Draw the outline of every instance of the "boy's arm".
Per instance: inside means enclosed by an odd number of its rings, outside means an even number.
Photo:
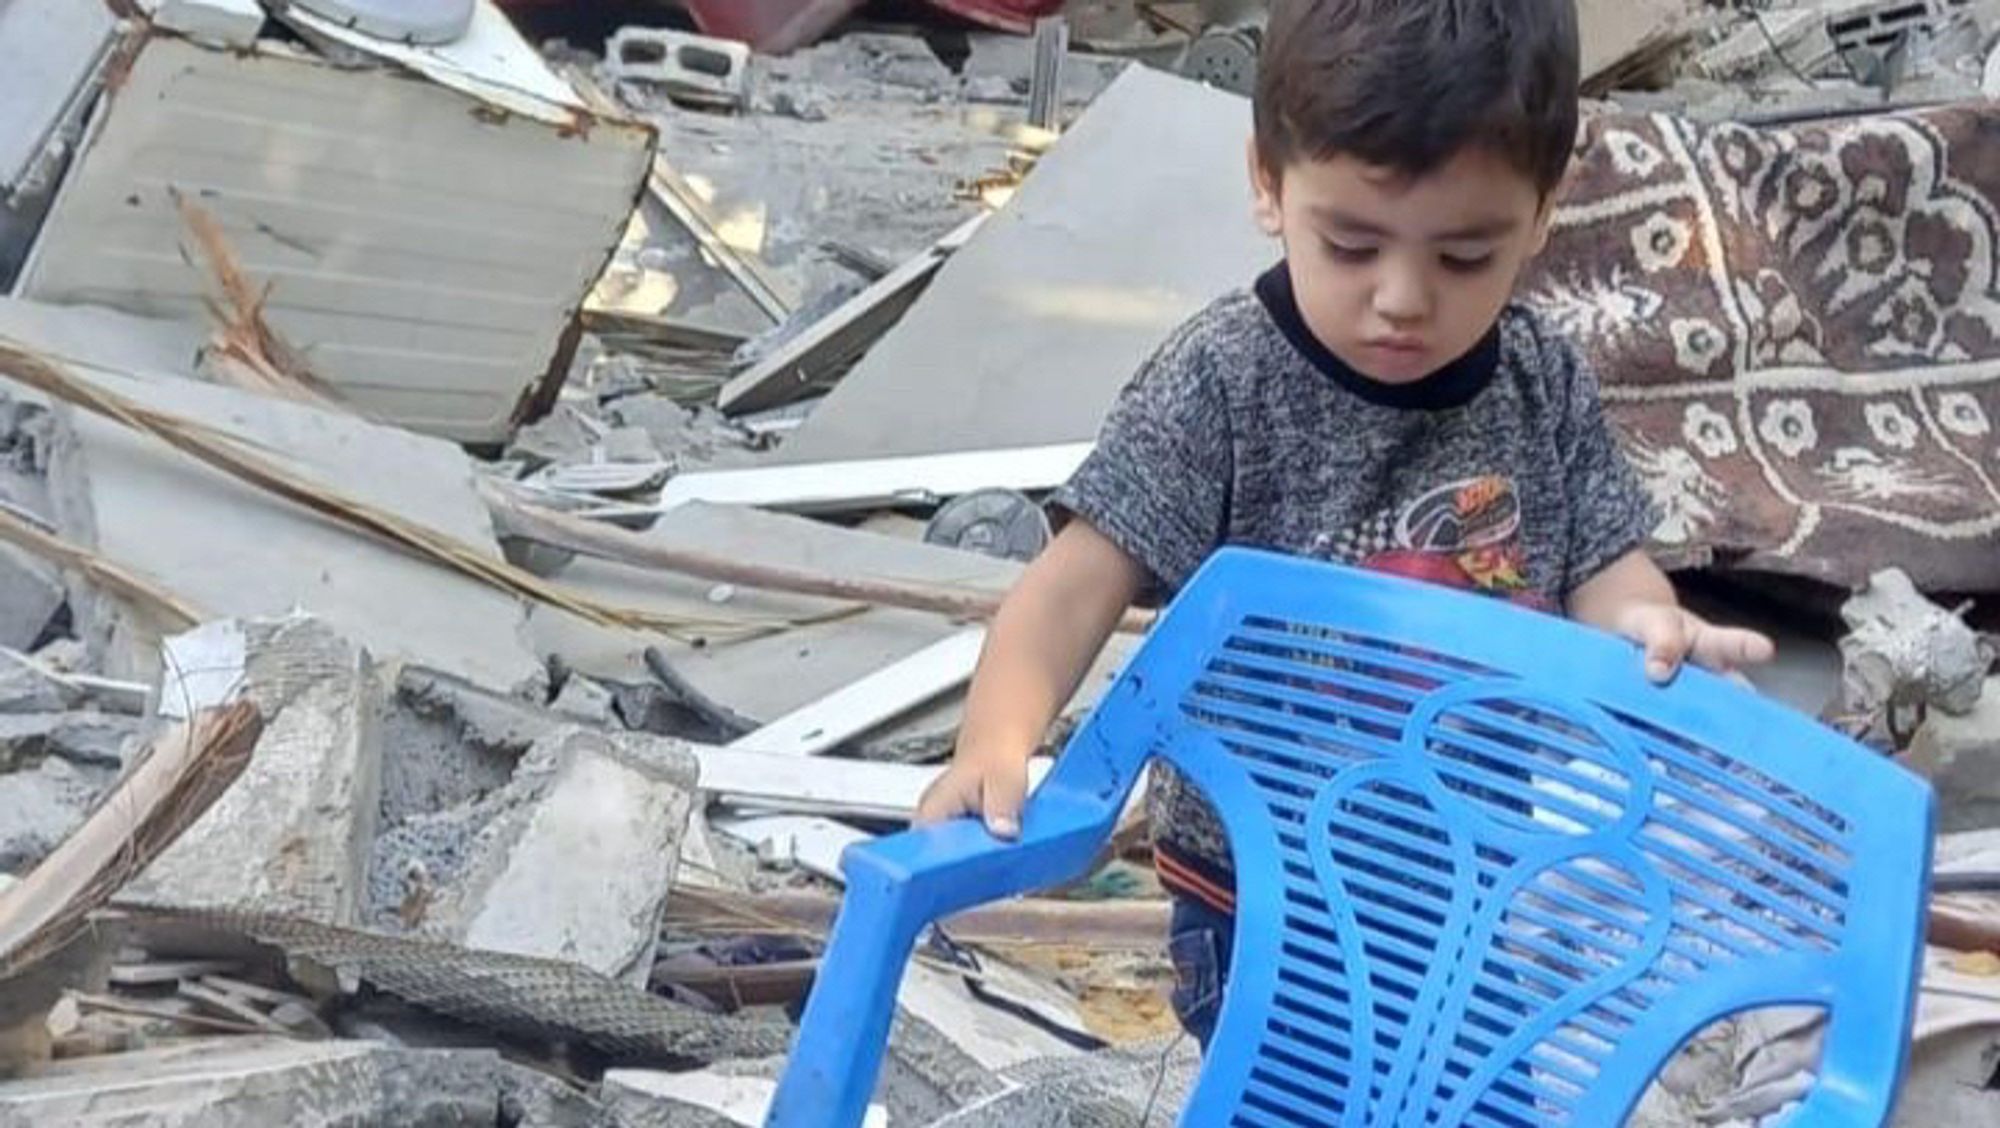
[[[1632,639],[1644,648],[1647,673],[1656,682],[1668,681],[1685,659],[1722,673],[1769,661],[1776,653],[1773,641],[1754,631],[1716,626],[1681,607],[1670,581],[1643,551],[1633,549],[1570,593],[1567,610],[1570,617]]]
[[[1055,717],[1072,696],[1122,615],[1147,581],[1145,569],[1085,519],[1074,519],[1020,578],[992,622],[972,684],[952,766],[924,793],[915,820],[921,826],[969,814],[982,814],[990,831],[998,837],[1016,837],[1027,784],[1027,765]]]

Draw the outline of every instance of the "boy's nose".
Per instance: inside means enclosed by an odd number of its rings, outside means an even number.
[[[1385,320],[1397,324],[1419,322],[1427,318],[1431,310],[1429,287],[1418,271],[1388,265],[1378,278],[1373,301],[1374,312]]]

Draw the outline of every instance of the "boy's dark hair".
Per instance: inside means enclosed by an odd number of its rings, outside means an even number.
[[[1578,124],[1579,48],[1575,0],[1275,0],[1267,26],[1254,101],[1255,135],[1259,159],[1274,178],[1293,160],[1348,156],[1416,178],[1434,171],[1470,145],[1482,146],[1513,164],[1547,196],[1560,184],[1575,143]]]

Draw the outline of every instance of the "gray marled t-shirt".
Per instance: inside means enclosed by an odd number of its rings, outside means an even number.
[[[1568,593],[1641,543],[1653,520],[1647,494],[1620,453],[1600,409],[1596,378],[1567,341],[1528,310],[1510,305],[1486,340],[1468,356],[1412,386],[1370,382],[1335,358],[1305,329],[1281,263],[1251,290],[1224,296],[1176,331],[1143,366],[1113,407],[1094,452],[1056,497],[1148,569],[1166,594],[1178,590],[1212,551],[1223,545],[1248,545],[1354,564],[1503,596],[1556,612]],[[1175,772],[1155,771],[1151,810],[1156,840],[1169,852],[1227,874],[1228,854],[1217,816]]]

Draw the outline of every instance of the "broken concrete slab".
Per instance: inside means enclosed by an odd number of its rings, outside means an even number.
[[[104,418],[65,407],[61,408],[50,477],[58,523],[66,538],[137,567],[184,600],[220,617],[284,616],[298,607],[322,617],[383,661],[408,661],[451,671],[499,690],[540,684],[545,674],[519,634],[525,611],[512,596],[454,575],[388,544],[356,534]],[[363,501],[450,535],[500,560],[490,520],[476,493],[470,460],[451,444],[329,411],[204,384],[95,375],[100,385],[156,409],[186,417],[255,444],[258,450]],[[159,677],[157,631],[77,579],[69,591],[77,627],[111,675],[151,682]]]
[[[466,864],[428,915],[425,931],[474,948],[570,961],[611,977],[645,982],[691,809],[698,770],[693,759],[668,741],[570,727],[538,741],[523,760],[509,785],[492,800],[499,810],[469,846]]]
[[[0,334],[28,343],[75,366],[102,372],[133,373],[151,376],[184,376],[195,372],[209,332],[200,320],[175,320],[138,316],[105,306],[85,304],[55,304],[12,297],[0,297]]]
[[[1057,445],[1091,440],[1116,393],[1175,326],[1229,288],[1245,285],[1281,254],[1251,223],[1242,154],[1250,128],[1248,100],[1144,67],[1128,68],[1039,163],[1015,197],[940,268],[928,291],[835,388],[776,456],[787,464]],[[1129,189],[1130,169],[1142,165],[1150,170],[1146,192],[1137,196]],[[947,378],[940,379],[938,357],[954,357]],[[1209,218],[1192,226],[1177,221],[1190,214]],[[969,354],[963,343],[975,340],[983,347]]]
[[[217,1128],[329,1128],[354,1124],[489,1125],[498,1122],[501,1062],[492,1050],[413,1050],[366,1042],[303,1042],[277,1038],[202,1039],[185,1045],[57,1062],[31,1077],[0,1084],[0,1128],[61,1124],[83,1128],[126,1128],[139,1124],[200,1124]]]
[[[1941,710],[1932,710],[1916,734],[1904,763],[1931,781],[1938,795],[1938,828],[1944,834],[2000,828],[2000,677],[1986,681],[1984,691],[1970,712],[1960,716]]]
[[[220,622],[179,637],[182,652],[213,655],[222,672],[212,683],[255,704],[265,720],[264,730],[241,780],[131,885],[134,900],[186,907],[238,908],[279,913],[342,926],[357,922],[380,799],[381,761],[380,718],[385,696],[369,654],[316,618],[294,618]],[[206,707],[194,678],[213,671],[184,669],[163,688],[163,701]]]

